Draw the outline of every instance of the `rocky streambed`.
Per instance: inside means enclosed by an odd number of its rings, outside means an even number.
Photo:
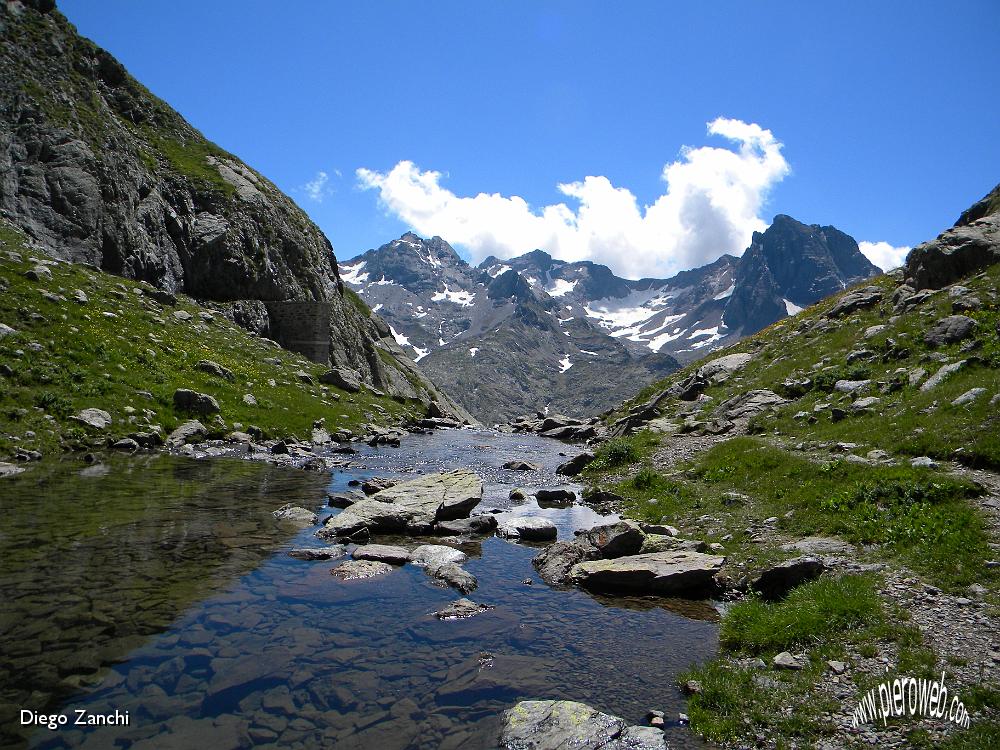
[[[715,609],[700,601],[606,593],[600,577],[634,555],[613,557],[608,550],[643,553],[630,529],[569,498],[578,488],[554,471],[574,450],[543,437],[448,429],[404,438],[399,449],[363,446],[331,476],[224,457],[202,460],[171,456],[120,456],[89,467],[76,462],[44,465],[2,481],[8,522],[1,537],[0,593],[5,599],[0,670],[4,746],[180,748],[194,747],[496,748],[501,732],[513,748],[531,717],[544,722],[587,715],[594,729],[621,744],[648,735],[634,728],[654,708],[674,720],[684,708],[675,675],[716,651]],[[50,713],[129,711],[129,726],[18,728],[18,708]],[[589,564],[600,582],[587,590],[531,564],[544,549],[573,550],[575,576]],[[666,727],[670,747],[699,746],[685,727]],[[646,555],[713,555],[669,546]],[[414,480],[428,491],[424,494],[395,490]],[[367,514],[378,511],[386,525],[376,528]],[[533,495],[539,489],[564,490],[538,500]],[[610,531],[576,535],[597,526]]]

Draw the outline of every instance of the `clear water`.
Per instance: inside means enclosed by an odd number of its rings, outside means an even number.
[[[496,608],[469,620],[439,621],[430,614],[460,595],[436,585],[419,568],[407,565],[382,578],[342,583],[328,573],[338,561],[300,561],[284,554],[292,547],[323,546],[310,529],[300,532],[275,522],[269,512],[288,501],[331,514],[322,504],[325,492],[346,488],[348,480],[373,476],[406,476],[456,467],[474,468],[487,483],[483,507],[548,516],[557,523],[561,539],[604,519],[582,505],[559,510],[509,502],[510,488],[563,485],[553,472],[567,447],[544,438],[464,431],[448,431],[405,439],[401,449],[363,450],[348,469],[329,476],[231,459],[195,460],[165,456],[116,459],[92,468],[70,460],[40,467],[0,484],[0,597],[0,742],[4,747],[167,748],[494,748],[500,711],[522,698],[576,699],[637,722],[652,707],[674,715],[684,707],[674,679],[685,666],[713,655],[717,644],[714,610],[705,604],[645,598],[613,599],[548,588],[530,566],[537,549],[494,538],[463,547],[480,587],[468,597]],[[18,727],[20,708],[75,717],[75,708],[97,713],[128,712],[129,726],[36,728]],[[498,467],[516,457],[544,466],[540,472],[509,472]],[[685,728],[677,728],[667,738],[673,747],[698,747]]]

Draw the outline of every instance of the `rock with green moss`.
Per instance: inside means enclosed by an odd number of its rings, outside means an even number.
[[[499,746],[504,750],[561,750],[568,747],[577,750],[668,750],[662,731],[652,727],[629,726],[623,718],[599,711],[584,703],[564,700],[523,700],[502,714]]]

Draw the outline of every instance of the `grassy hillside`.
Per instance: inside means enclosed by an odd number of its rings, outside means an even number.
[[[772,563],[802,555],[802,539],[822,536],[850,560],[775,603],[743,595],[722,617],[720,657],[682,676],[696,685],[688,708],[695,730],[727,747],[811,747],[820,742],[852,747],[871,744],[864,734],[849,734],[838,721],[888,667],[893,674],[947,675],[975,715],[971,730],[952,732],[911,721],[889,729],[891,737],[909,747],[983,748],[1000,746],[1000,682],[988,667],[1000,602],[1000,522],[982,501],[1000,496],[1000,422],[1000,265],[951,287],[935,292],[911,308],[895,310],[892,295],[899,284],[889,275],[865,283],[885,290],[881,303],[843,317],[828,315],[843,295],[825,301],[707,359],[742,351],[754,357],[726,381],[708,386],[699,401],[664,398],[652,419],[632,434],[603,443],[585,476],[592,490],[610,490],[624,497],[625,516],[678,526],[684,536],[722,544],[728,576],[738,590]],[[764,388],[788,400],[751,418],[745,432],[737,426],[718,435],[727,400]],[[949,345],[931,346],[923,336],[938,320],[958,312],[968,297],[979,299],[979,309],[960,311],[978,322],[973,336]],[[605,418],[609,426],[697,371],[700,361],[647,388]],[[775,671],[770,661],[786,649],[803,657],[801,670]],[[933,388],[921,388],[943,365],[965,363]],[[852,396],[834,388],[842,380],[871,382]],[[828,660],[844,660],[849,672],[833,681]],[[983,389],[974,400],[952,403],[974,388]],[[854,406],[863,397],[877,398],[863,409]],[[911,464],[914,456],[934,459]]]
[[[19,231],[0,222],[0,322],[17,332],[0,337],[0,458],[11,455],[19,448],[49,453],[59,448],[82,448],[158,427],[166,434],[191,415],[176,412],[172,394],[180,387],[214,395],[222,410],[216,419],[202,420],[215,436],[222,436],[236,425],[260,427],[268,436],[308,438],[313,420],[325,418],[328,429],[358,430],[360,426],[398,424],[421,409],[418,403],[402,404],[367,390],[354,394],[319,384],[318,377],[326,368],[244,331],[219,314],[180,295],[176,306],[162,305],[148,294],[153,288],[83,266],[64,263],[46,265],[50,276],[36,281],[25,276],[45,256],[29,251]],[[114,422],[107,430],[95,433],[69,418],[90,406],[110,412]],[[232,372],[232,380],[202,372],[195,367],[200,360],[211,360]],[[244,394],[254,395],[256,406],[244,402]],[[76,301],[77,290],[82,292],[87,302]]]

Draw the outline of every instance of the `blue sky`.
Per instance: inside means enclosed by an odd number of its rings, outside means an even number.
[[[534,242],[567,259],[594,258],[627,275],[664,274],[736,250],[778,212],[812,223],[833,224],[861,240],[907,247],[933,237],[1000,180],[996,72],[1000,67],[1000,4],[992,0],[937,2],[631,2],[324,2],[60,0],[59,7],[82,33],[111,51],[141,80],[211,139],[246,160],[296,199],[330,237],[341,260],[381,244],[411,227],[452,240],[469,257],[525,253]],[[305,186],[323,172],[327,181],[313,197]],[[674,163],[670,186],[662,175]]]

